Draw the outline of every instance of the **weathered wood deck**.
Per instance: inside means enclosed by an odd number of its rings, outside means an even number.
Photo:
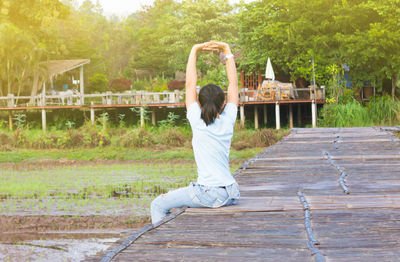
[[[312,261],[400,261],[400,140],[388,132],[377,128],[322,128],[320,129],[294,129],[288,137],[245,165],[236,177],[241,189],[242,200],[239,205],[215,209],[189,209],[170,221],[146,232],[114,257],[113,261]]]

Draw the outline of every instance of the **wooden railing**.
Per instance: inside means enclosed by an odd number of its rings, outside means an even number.
[[[0,97],[0,107],[14,108],[23,107],[67,106],[100,105],[147,105],[168,104],[172,105],[183,104],[185,101],[185,91],[160,92],[130,91],[123,93],[115,93],[109,92],[98,94],[86,94],[82,95],[78,94],[68,95],[48,95],[40,94],[36,96],[14,96],[12,93],[5,97]],[[299,100],[303,101],[314,100],[320,100],[325,99],[325,88],[316,88],[314,92],[311,88],[299,89],[296,88],[286,89],[277,88],[273,90],[254,90],[240,89],[239,98],[241,103],[252,102],[285,101],[294,101]]]

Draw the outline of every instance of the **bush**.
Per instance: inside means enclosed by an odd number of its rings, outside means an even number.
[[[132,87],[133,90],[145,90],[152,85],[151,84],[151,83],[147,81],[135,81],[137,82],[133,82]]]
[[[373,123],[367,109],[358,102],[353,100],[348,103],[344,104],[325,104],[320,113],[319,125],[323,127],[351,127],[355,126],[359,127],[366,126],[372,126]]]
[[[162,92],[170,90],[168,88],[168,81],[166,79],[162,79],[158,80],[159,79],[155,80],[152,90],[154,92]]]
[[[168,88],[170,91],[179,90],[183,90],[185,86],[185,81],[182,81],[174,80],[168,83]]]
[[[152,135],[146,131],[140,128],[136,128],[128,132],[122,136],[119,142],[119,146],[128,147],[139,148],[153,145],[154,143],[154,139]]]
[[[184,145],[187,140],[187,137],[185,137],[185,134],[178,129],[176,128],[170,128],[165,131],[166,132],[161,132],[160,137],[160,143],[171,147],[180,147]]]
[[[110,86],[110,90],[113,92],[125,92],[125,91],[130,89],[131,87],[131,82],[129,80],[122,78],[118,78],[120,79],[114,79],[111,84]]]
[[[89,90],[94,93],[101,93],[107,91],[108,81],[107,76],[104,74],[94,74],[93,76],[89,78]]]
[[[248,148],[261,147],[267,147],[276,143],[285,133],[280,133],[272,129],[266,129],[252,130],[240,129],[235,131],[234,135],[232,139],[232,147],[237,150],[240,150]]]
[[[86,123],[85,125],[81,127],[78,131],[83,134],[83,145],[89,147],[96,147],[100,146],[103,147],[111,144],[111,141],[110,136],[106,131],[105,129],[101,129],[97,126],[90,123]]]
[[[367,107],[371,118],[375,125],[384,125],[386,124],[391,125],[400,123],[400,101],[398,100],[393,101],[390,96],[386,95],[388,96],[373,97],[370,101]]]

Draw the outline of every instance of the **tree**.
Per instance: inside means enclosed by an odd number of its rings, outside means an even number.
[[[60,2],[56,0],[49,0],[45,1],[35,0],[25,1],[21,0],[9,1],[5,0],[0,3],[1,14],[0,15],[0,60],[2,64],[2,69],[0,73],[0,94],[4,95],[12,93],[17,94],[23,91],[27,92],[30,87],[37,77],[34,76],[36,71],[40,68],[40,61],[48,59],[48,54],[59,52],[59,47],[54,30],[53,22],[58,19],[63,19],[68,13],[68,8]],[[6,89],[2,84],[5,83]]]

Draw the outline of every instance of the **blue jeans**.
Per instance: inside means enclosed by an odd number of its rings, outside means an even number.
[[[169,213],[170,209],[186,206],[195,208],[204,207],[216,208],[218,207],[231,205],[237,203],[240,197],[239,188],[237,183],[224,187],[212,187],[191,183],[188,187],[180,188],[161,195],[152,201],[151,206],[151,215],[152,223],[154,224],[160,220]]]

